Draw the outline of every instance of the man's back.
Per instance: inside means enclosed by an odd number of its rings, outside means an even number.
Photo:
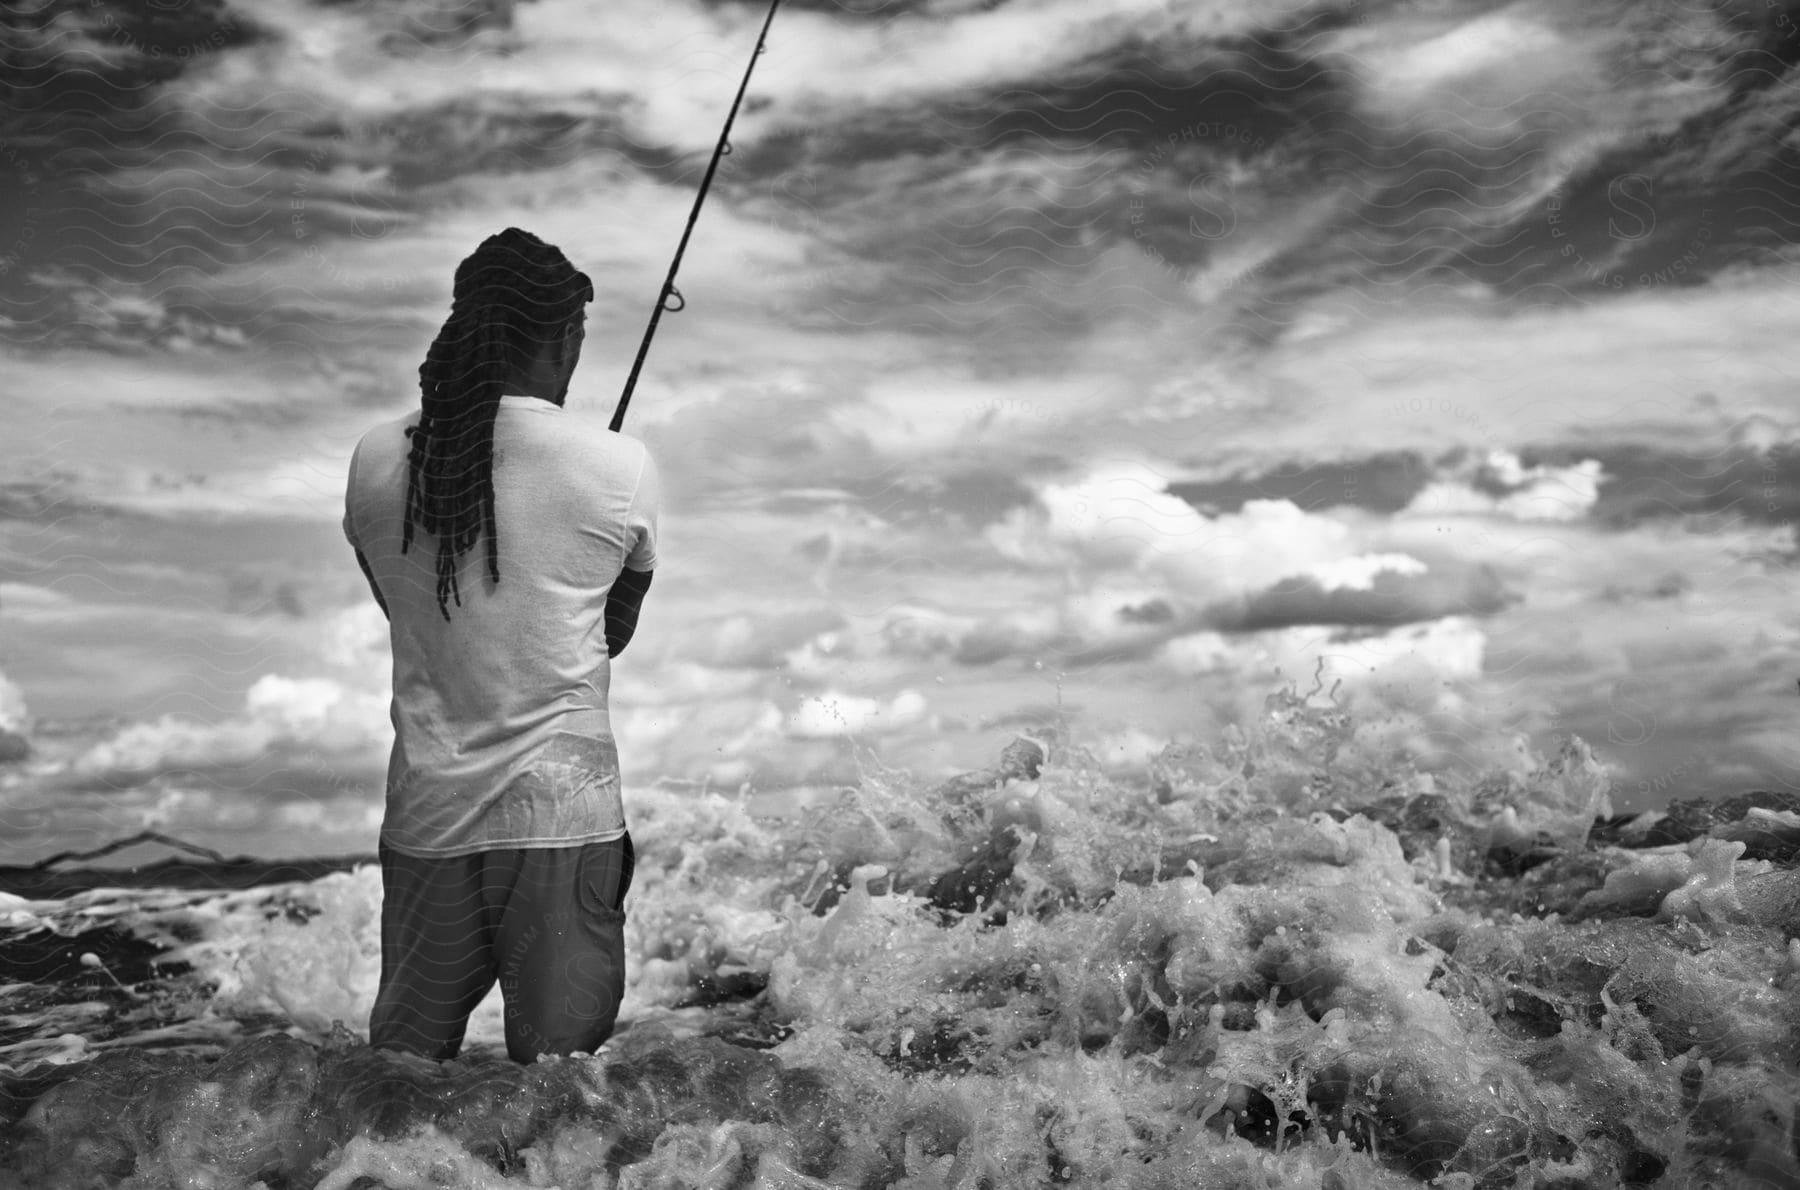
[[[387,605],[392,627],[395,746],[390,765],[384,842],[416,855],[452,855],[495,846],[564,846],[618,835],[617,765],[607,708],[610,671],[605,633],[606,599],[622,568],[648,572],[655,567],[659,493],[655,468],[638,440],[578,421],[549,401],[513,395],[501,397],[493,430],[493,486],[501,581],[490,580],[481,548],[459,559],[460,603],[451,603],[447,620],[437,601],[436,540],[416,530],[409,550],[401,552],[412,416],[379,425],[363,437],[352,459],[344,531],[363,554]],[[595,783],[609,773],[610,790]]]

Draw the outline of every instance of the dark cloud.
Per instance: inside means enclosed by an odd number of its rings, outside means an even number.
[[[1067,634],[1047,637],[1042,633],[1003,619],[990,619],[972,629],[956,642],[952,656],[957,663],[969,666],[987,665],[1015,658],[1031,658],[1043,652],[1071,654],[1081,646],[1079,639]]]
[[[1173,481],[1167,489],[1210,517],[1239,510],[1250,499],[1284,499],[1309,512],[1342,506],[1389,514],[1405,508],[1431,481],[1456,480],[1490,497],[1503,498],[1538,483],[1537,469],[1562,469],[1592,460],[1602,467],[1597,500],[1588,516],[1608,529],[1623,530],[1652,519],[1708,516],[1767,524],[1800,524],[1800,451],[1792,444],[1726,444],[1710,450],[1680,451],[1657,445],[1618,441],[1540,444],[1518,450],[1519,475],[1502,473],[1484,458],[1461,449],[1430,459],[1411,451],[1383,452],[1326,463],[1298,462],[1264,471],[1233,474],[1222,479]]]
[[[1437,467],[1414,451],[1394,451],[1330,462],[1297,462],[1265,471],[1235,474],[1219,480],[1170,482],[1167,490],[1209,516],[1238,511],[1249,500],[1286,500],[1309,512],[1344,505],[1388,514],[1405,508],[1434,477]]]
[[[879,268],[837,276],[824,298],[840,322],[991,336],[998,329],[1076,334],[1118,311],[1118,287],[1133,282],[1105,277],[1105,254],[1125,242],[1182,268],[1206,260],[1219,242],[1190,234],[1189,185],[1198,174],[1255,160],[1271,192],[1295,190],[1299,174],[1321,159],[1340,160],[1362,139],[1347,71],[1337,62],[1308,56],[1292,29],[1268,30],[1252,36],[1153,40],[1126,28],[1077,62],[1012,83],[858,109],[793,113],[795,123],[740,151],[725,184],[733,199],[792,228],[810,231],[846,258]]]
[[[59,348],[79,344],[125,351],[290,338],[305,325],[337,319],[346,325],[324,328],[360,336],[379,320],[363,309],[324,311],[304,294],[258,282],[228,294],[206,280],[223,269],[305,256],[318,261],[322,282],[353,284],[331,273],[332,248],[339,243],[376,241],[416,226],[441,204],[434,188],[474,174],[516,175],[555,169],[579,158],[613,158],[621,170],[686,183],[702,168],[687,156],[635,137],[628,126],[629,96],[594,93],[552,102],[500,93],[471,94],[365,121],[346,120],[324,95],[274,89],[248,105],[211,104],[187,76],[199,61],[280,41],[281,36],[217,0],[162,6],[111,0],[59,0],[27,13],[0,13],[0,85],[7,102],[0,126],[0,330],[16,343]],[[362,10],[379,45],[392,55],[512,25],[512,0],[459,3],[335,5]],[[442,289],[444,277],[384,277],[378,298],[395,310]]]
[[[198,144],[204,159],[207,140],[156,101],[157,92],[205,57],[262,41],[268,33],[219,0],[201,0],[175,7],[114,0],[55,0],[43,5],[8,5],[0,14],[0,306],[16,336],[41,336],[49,330],[46,303],[34,302],[29,278],[33,270],[67,262],[92,267],[102,274],[158,223],[157,212],[107,193],[107,179],[122,167],[174,166]],[[219,206],[202,196],[184,204],[183,226],[160,229],[174,242],[205,254],[220,225]]]
[[[631,97],[616,93],[597,93],[563,106],[548,104],[539,96],[483,94],[401,113],[380,124],[323,127],[313,137],[337,142],[334,156],[344,163],[389,170],[393,187],[402,194],[473,173],[521,174],[557,168],[577,159],[613,157],[619,164],[672,183],[695,182],[704,163],[661,145],[637,138],[628,124]]]
[[[1522,463],[1560,466],[1590,458],[1599,462],[1605,474],[1591,516],[1611,528],[1624,529],[1649,520],[1676,517],[1713,517],[1765,524],[1800,524],[1800,451],[1788,445],[1759,449],[1735,445],[1711,451],[1679,452],[1641,444],[1619,443],[1608,445],[1562,445],[1522,450]]]
[[[1308,625],[1339,625],[1387,628],[1454,615],[1487,616],[1495,613],[1518,601],[1519,596],[1507,588],[1493,567],[1482,565],[1466,568],[1435,568],[1423,575],[1379,571],[1367,589],[1340,587],[1328,589],[1311,577],[1288,578],[1247,597],[1213,605],[1203,617],[1214,630],[1235,632],[1256,631]]]
[[[185,797],[221,801],[216,813],[257,814],[273,819],[283,807],[299,803],[314,803],[364,795],[378,801],[386,762],[369,762],[356,747],[336,747],[318,740],[295,741],[276,739],[249,757],[228,754],[215,757],[201,755],[163,759],[151,755],[138,762],[90,771],[68,770],[49,779],[57,796],[92,801],[96,810],[125,794],[148,803],[158,796],[178,789]]]
[[[691,660],[716,668],[782,669],[787,663],[787,654],[826,632],[843,628],[848,621],[840,611],[821,604],[765,613],[728,616],[688,627],[670,652],[675,659]]]
[[[965,529],[978,529],[1003,519],[1013,508],[1030,506],[1036,498],[1034,491],[1019,478],[991,468],[921,475],[909,467],[878,476],[845,476],[842,481],[868,512],[904,526],[945,527],[952,520]]]
[[[970,96],[944,110],[945,123],[962,131],[961,141],[988,148],[1017,142],[1035,146],[1052,143],[1087,151],[1113,147],[1140,153],[1159,145],[1205,145],[1211,155],[1242,160],[1258,156],[1276,144],[1315,137],[1354,120],[1350,73],[1333,60],[1310,56],[1286,30],[1265,30],[1249,36],[1157,41],[1133,36],[1051,76]]]
[[[799,99],[770,136],[739,146],[719,180],[720,199],[814,237],[829,273],[807,316],[843,327],[900,328],[996,341],[1019,335],[1052,349],[1129,308],[1145,282],[1120,266],[1123,245],[1180,279],[1247,253],[1243,277],[1210,298],[1255,337],[1287,325],[1297,302],[1324,291],[1484,283],[1533,301],[1584,291],[1689,284],[1784,249],[1800,224],[1800,92],[1784,84],[1798,54],[1790,4],[1745,3],[1711,7],[1651,2],[1620,17],[1579,5],[1554,15],[1556,34],[1572,43],[1607,38],[1601,64],[1646,113],[1596,129],[1610,147],[1569,169],[1557,149],[1600,115],[1553,91],[1515,95],[1479,129],[1422,101],[1401,115],[1377,109],[1383,85],[1332,36],[1348,28],[1389,28],[1397,45],[1422,36],[1407,8],[1324,2],[1246,32],[1205,33],[1128,21],[1098,24],[1088,52],[1003,82],[862,105]],[[234,344],[317,316],[264,292],[228,299],[183,282],[224,267],[390,235],[427,217],[436,188],[473,173],[524,174],[609,155],[621,169],[687,188],[707,154],[676,151],[634,132],[634,97],[473,96],[397,114],[380,126],[347,126],[322,98],[283,92],[246,111],[191,111],[171,87],[195,61],[277,37],[220,0],[174,6],[59,0],[0,18],[7,116],[0,120],[0,298],[15,341],[136,345]],[[503,52],[514,3],[364,2],[326,5],[359,14],[390,57],[453,44]],[[975,5],[816,0],[802,5],[858,25],[900,16],[899,27],[937,19],[948,36]],[[1670,131],[1660,101],[1682,79],[1727,79],[1722,97]],[[390,299],[411,299],[442,279],[400,279]],[[1452,14],[1466,22],[1498,11],[1482,2]]]
[[[1608,63],[1624,89],[1642,98],[1638,123],[1612,130],[1610,147],[1575,168],[1556,188],[1509,223],[1493,227],[1453,263],[1475,277],[1527,298],[1552,299],[1572,291],[1614,291],[1697,284],[1733,266],[1770,260],[1773,252],[1800,239],[1800,145],[1793,131],[1800,108],[1791,82],[1800,47],[1793,0],[1701,6],[1648,4],[1631,10]],[[1724,82],[1722,97],[1668,128],[1657,116],[1665,89],[1703,83]]]
[[[1732,266],[1770,261],[1782,247],[1800,240],[1800,141],[1791,130],[1800,119],[1800,99],[1787,86],[1729,102],[1690,119],[1673,136],[1644,135],[1601,156],[1487,242],[1472,246],[1465,256],[1467,270],[1476,277],[1528,298],[1573,291],[1615,291],[1698,284]]]
[[[373,0],[319,0],[330,7],[342,8],[360,7],[386,17],[387,28],[379,41],[384,51],[402,55],[410,49],[458,49],[466,47],[475,39],[489,32],[503,32],[511,29],[518,0],[418,0],[393,6]]]
[[[910,15],[930,14],[934,10],[951,7],[940,0],[787,0],[782,9],[817,12],[860,19],[877,18],[892,18]],[[738,8],[766,11],[769,6],[767,0],[701,0],[708,8]],[[986,0],[979,8],[1000,8],[1006,0]],[[974,9],[977,5],[962,3],[954,5],[959,11]]]
[[[1405,9],[1323,4],[1284,24],[1237,36],[1151,35],[1127,26],[1077,62],[1002,85],[847,111],[799,113],[801,122],[749,149],[733,182],[740,200],[817,234],[838,252],[879,268],[841,279],[826,296],[841,320],[857,325],[905,325],[992,336],[991,321],[1075,334],[1121,303],[1093,307],[1078,281],[1107,268],[1107,250],[1128,243],[1178,279],[1249,252],[1248,274],[1211,302],[1238,310],[1253,338],[1288,325],[1299,302],[1332,289],[1395,291],[1484,283],[1532,304],[1590,292],[1698,283],[1730,267],[1769,260],[1800,228],[1800,97],[1787,80],[1797,51],[1787,8],[1649,3],[1620,16],[1610,8],[1580,6],[1545,15],[1545,37],[1599,49],[1596,64],[1580,78],[1518,86],[1491,100],[1430,93],[1389,110],[1380,71],[1332,49],[1326,31],[1358,22],[1388,26],[1398,46],[1456,26],[1415,22]],[[1670,114],[1707,78],[1731,85],[1671,129]],[[1500,13],[1499,4],[1465,4],[1455,15],[1465,23]],[[1613,80],[1620,98],[1599,101],[1594,73]],[[1605,145],[1583,158],[1568,151],[1572,143]]]
[[[884,264],[877,287],[845,286],[835,297],[850,321],[873,322],[896,289],[922,298],[905,316],[917,321],[969,324],[997,311],[1073,331],[1091,321],[1096,311],[1076,292],[1076,276],[1095,267],[1110,248],[1127,242],[1174,273],[1191,271],[1239,242],[1234,233],[1276,223],[1295,206],[1376,166],[1377,134],[1359,114],[1352,73],[1344,63],[1309,52],[1307,39],[1283,28],[1244,37],[1148,41],[1130,35],[1070,66],[1017,83],[889,109],[849,112],[755,145],[737,182],[799,225],[815,227],[839,249]],[[1294,243],[1267,268],[1271,280],[1297,270],[1302,256],[1317,266],[1318,243]],[[1030,289],[1036,307],[1006,302],[1014,289]],[[1452,150],[1444,168],[1468,164]],[[1060,307],[1052,300],[1060,285],[1069,295]],[[1410,167],[1407,177],[1432,186]]]
[[[34,477],[0,481],[0,520],[35,521],[39,522],[60,521],[74,514],[78,507],[72,494],[77,478],[71,471],[53,470]]]
[[[222,610],[230,615],[249,616],[279,615],[292,619],[304,619],[309,613],[306,595],[295,581],[277,578],[267,573],[237,569],[227,571],[224,577],[224,590],[221,602]]]
[[[1150,600],[1140,605],[1129,605],[1119,609],[1118,614],[1121,621],[1128,624],[1147,624],[1152,625],[1173,623],[1176,618],[1175,610],[1168,601],[1159,598]]]
[[[640,434],[659,461],[667,490],[672,493],[707,493],[712,500],[739,507],[747,498],[788,511],[817,505],[816,497],[805,495],[793,506],[789,489],[832,487],[840,477],[885,473],[888,465],[863,433],[840,426],[833,417],[846,399],[843,394],[786,398],[745,389],[731,392],[720,402],[688,405],[664,421],[644,426]]]
[[[1723,0],[1716,7],[1721,18],[1739,35],[1727,60],[1726,79],[1740,92],[1762,90],[1776,83],[1792,68],[1800,64],[1800,0]]]
[[[1062,621],[1047,623],[1014,616],[989,616],[963,634],[921,639],[920,655],[946,651],[959,665],[974,666],[1055,657],[1060,664],[1088,666],[1144,660],[1174,638],[1201,631],[1240,634],[1307,626],[1331,626],[1376,632],[1452,616],[1489,617],[1521,601],[1521,594],[1509,588],[1492,566],[1442,562],[1424,574],[1378,571],[1366,589],[1324,586],[1318,579],[1303,576],[1281,580],[1262,590],[1213,602],[1203,607],[1181,606],[1177,599],[1159,597],[1117,607],[1110,627],[1097,631]]]

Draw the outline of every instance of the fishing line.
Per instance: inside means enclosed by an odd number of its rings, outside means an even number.
[[[781,0],[772,0],[755,48],[721,132],[653,311],[620,400],[610,423],[610,430],[619,431],[638,378],[662,314],[678,312],[686,307],[685,300],[675,285],[675,278],[699,214],[721,159],[731,152],[728,137],[745,94],[757,59],[765,52],[765,39]]]

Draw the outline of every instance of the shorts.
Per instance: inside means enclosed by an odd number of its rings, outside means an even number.
[[[489,850],[462,856],[421,858],[379,847],[383,883],[380,986],[370,1021],[370,1045],[410,1051],[436,1060],[454,1058],[460,1050],[469,1016],[498,979],[503,994],[506,1047],[512,1060],[527,1064],[539,1055],[593,1052],[612,1032],[625,986],[624,899],[632,880],[635,856],[628,832],[617,840],[563,848]]]

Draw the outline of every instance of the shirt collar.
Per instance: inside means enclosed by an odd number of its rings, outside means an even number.
[[[538,397],[516,394],[504,394],[500,399],[500,406],[507,408],[520,409],[531,412],[564,413],[564,408]]]

